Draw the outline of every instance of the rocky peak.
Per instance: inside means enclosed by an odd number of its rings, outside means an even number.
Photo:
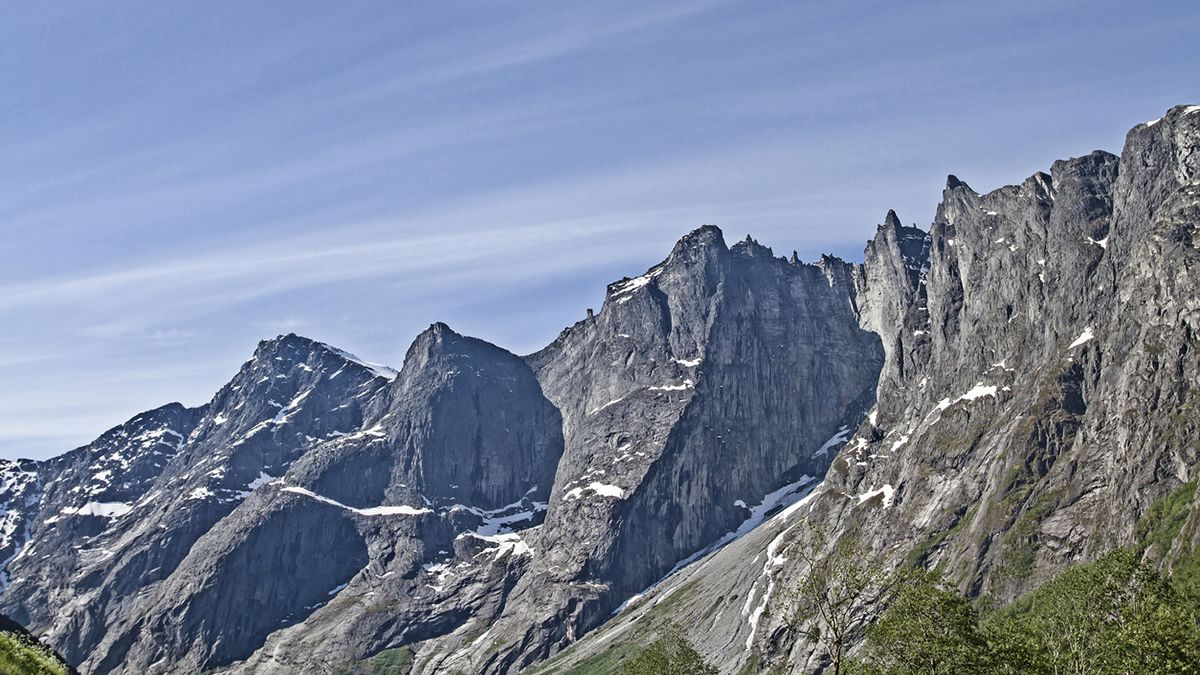
[[[429,368],[431,363],[441,359],[469,358],[473,352],[478,352],[481,347],[480,341],[466,337],[454,331],[445,323],[435,322],[417,336],[407,350],[401,372],[414,372]]]
[[[772,249],[759,243],[748,234],[745,239],[735,244],[729,251],[735,255],[758,256],[756,257],[775,258]]]
[[[44,505],[57,512],[75,509],[81,515],[89,515],[86,503],[133,503],[145,494],[163,470],[175,457],[204,414],[205,408],[189,409],[178,403],[171,403],[159,408],[139,414],[122,424],[107,431],[90,444],[47,461],[47,470],[55,479],[47,481]]]
[[[714,225],[704,225],[681,238],[674,246],[671,253],[660,266],[664,267],[675,266],[692,266],[723,258],[729,251],[720,228]]]
[[[719,249],[727,249],[722,230],[717,225],[706,224],[681,237],[673,248],[672,255],[682,250],[692,249],[702,247],[713,247]]]
[[[1134,127],[1127,135],[1121,156],[1120,169],[1114,188],[1114,230],[1117,234],[1113,242],[1113,255],[1124,257],[1131,253],[1137,241],[1145,239],[1160,219],[1170,219],[1177,209],[1186,208],[1194,200],[1190,193],[1200,182],[1200,105],[1180,105],[1172,108],[1161,118]]]
[[[857,278],[856,287],[859,320],[863,327],[881,336],[886,358],[880,382],[902,378],[909,360],[905,353],[914,349],[916,341],[912,332],[923,330],[918,326],[906,331],[897,331],[894,327],[907,321],[907,309],[912,303],[923,301],[925,290],[924,284],[929,267],[931,235],[917,228],[903,226],[895,212],[889,210],[882,224],[877,226],[876,236],[866,244],[864,264]]]
[[[879,334],[887,352],[874,412],[855,431],[804,508],[784,511],[749,536],[663,581],[543,672],[565,671],[630,647],[668,602],[675,619],[695,628],[691,638],[721,670],[819,672],[827,664],[791,620],[796,605],[786,592],[809,570],[787,547],[810,520],[832,533],[853,533],[896,566],[924,565],[984,604],[1005,604],[1072,564],[1092,560],[1117,547],[1139,547],[1138,521],[1196,476],[1200,364],[1195,346],[1200,327],[1195,270],[1200,263],[1200,185],[1197,181],[1200,106],[1178,106],[1159,119],[1133,128],[1120,159],[1102,151],[1055,163],[1050,171],[981,195],[951,175],[928,236],[927,272],[913,287],[907,265],[921,257],[901,250],[899,220],[888,215],[870,245],[858,280],[862,323]],[[1168,566],[1196,549],[1197,504],[1190,505],[1175,540],[1147,548],[1145,557]]]
[[[947,176],[945,190],[950,191],[958,190],[973,191],[965,181],[960,180],[957,176],[951,174]]]
[[[894,230],[898,230],[903,227],[902,223],[896,213],[893,209],[889,209],[885,217],[884,221],[879,227],[879,229],[889,228]]]

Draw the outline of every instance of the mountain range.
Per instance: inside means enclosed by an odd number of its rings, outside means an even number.
[[[267,339],[208,403],[193,409],[174,403],[137,415],[87,445],[45,461],[17,460],[0,463],[1,612],[22,623],[83,673],[223,672],[244,673],[366,672],[386,661],[413,673],[567,672],[625,653],[668,618],[686,627],[697,648],[725,673],[820,670],[823,656],[787,620],[795,600],[787,591],[806,570],[790,549],[806,522],[835,534],[854,532],[891,566],[937,568],[965,594],[1007,605],[1063,569],[1133,542],[1138,521],[1158,500],[1195,478],[1200,445],[1200,279],[1200,106],[1179,106],[1129,132],[1121,156],[1096,151],[983,195],[951,175],[928,232],[887,214],[858,264],[827,256],[809,264],[747,239],[728,245],[718,227],[704,226],[682,237],[665,259],[642,274],[609,284],[603,304],[536,353],[519,356],[437,322],[415,338],[398,372],[298,335]],[[1200,545],[1200,508],[1189,506],[1174,540],[1146,554],[1166,570]]]

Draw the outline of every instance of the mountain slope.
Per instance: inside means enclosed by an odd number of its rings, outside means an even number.
[[[361,423],[361,400],[388,382],[324,345],[291,335],[260,344],[254,356],[210,403],[192,411],[175,404],[139,416],[101,436],[96,442],[38,465],[41,494],[27,515],[31,541],[7,567],[12,582],[0,600],[5,612],[39,631],[72,663],[82,663],[109,631],[109,623],[133,614],[141,591],[168,578],[203,533],[233,510],[266,476],[281,474],[306,446],[325,436],[351,430]]]

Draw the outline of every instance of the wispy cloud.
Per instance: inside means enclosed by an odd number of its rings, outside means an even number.
[[[1018,180],[1060,156],[1119,146],[1124,129],[1181,101],[1200,102],[1195,80],[1194,3],[1128,6],[1119,2],[914,5],[863,0],[840,4],[695,2],[643,3],[620,0],[602,3],[468,4],[147,5],[134,12],[124,3],[29,4],[6,7],[0,26],[0,185],[0,455],[64,450],[139,411],[177,398],[194,405],[208,399],[264,335],[290,330],[304,331],[380,361],[399,360],[414,332],[438,318],[519,351],[536,348],[602,300],[604,283],[659,261],[679,235],[704,222],[721,224],[731,240],[749,232],[781,253],[857,255],[888,207],[920,225],[929,222],[946,173],[956,173],[981,189]]]

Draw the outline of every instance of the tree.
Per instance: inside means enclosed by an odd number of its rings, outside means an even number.
[[[788,549],[796,556],[807,571],[793,590],[798,605],[789,623],[795,629],[803,628],[808,638],[822,647],[830,661],[834,675],[840,675],[844,671],[846,651],[865,625],[875,618],[879,600],[890,584],[881,559],[875,555],[853,535],[844,536],[830,546],[826,532],[808,520],[808,536],[793,542]]]
[[[621,675],[717,675],[717,669],[706,663],[677,625],[670,622],[660,629],[658,639],[640,650],[622,665]]]
[[[894,587],[894,593],[884,613],[866,631],[867,641],[863,663],[865,669],[901,675],[914,674],[940,674],[981,673],[987,670],[988,645],[978,630],[978,613],[960,593],[945,586],[937,574],[921,570],[905,573]]]

